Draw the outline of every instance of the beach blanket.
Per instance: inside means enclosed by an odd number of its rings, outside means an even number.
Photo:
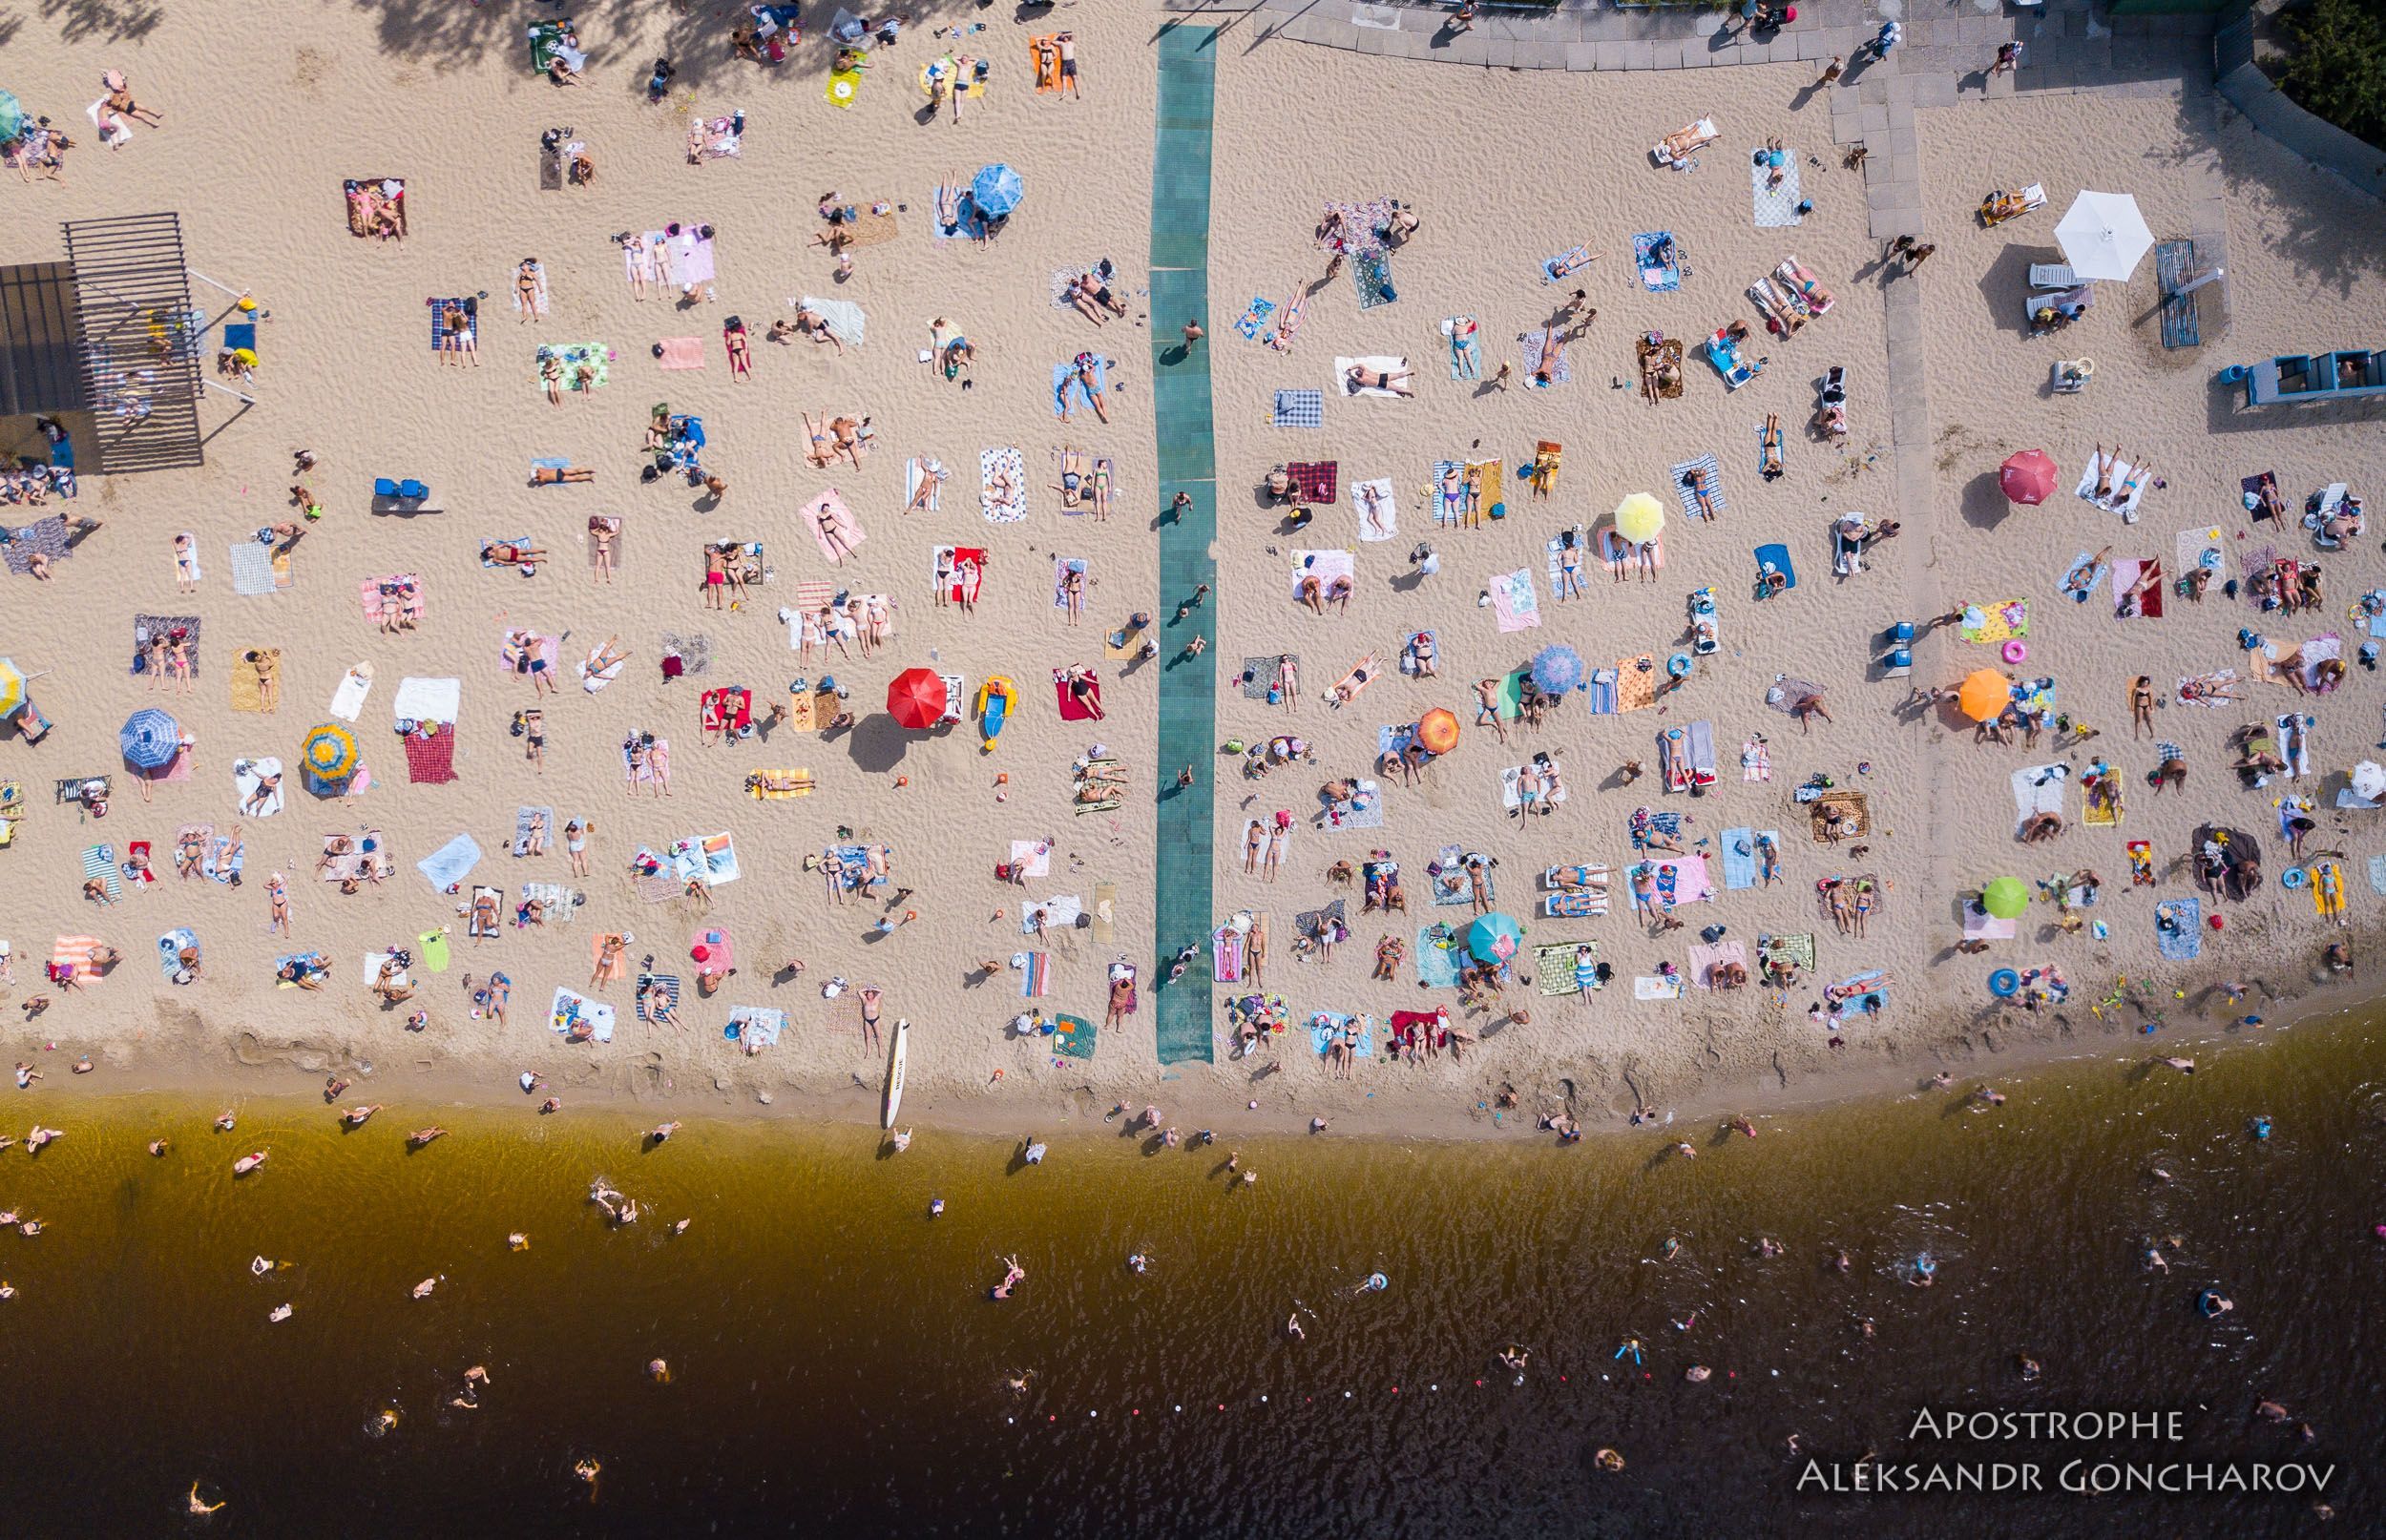
[[[1326,801],[1324,814],[1327,826],[1334,828],[1377,828],[1384,824],[1384,804],[1378,784],[1374,780],[1361,779],[1354,782],[1354,796]]]
[[[551,1004],[549,1026],[556,1035],[568,1035],[576,1024],[584,1022],[591,1028],[595,1041],[608,1044],[613,1040],[616,1014],[613,1007],[559,985],[555,989]]]
[[[1755,885],[1759,869],[1754,832],[1749,826],[1724,829],[1719,837],[1721,859],[1725,886],[1728,890],[1746,889]]]
[[[2159,618],[2163,613],[2164,591],[2159,560],[2117,559],[2112,564],[2111,584],[2116,618],[2145,617]],[[2143,577],[2154,578],[2154,584],[2132,599],[2127,595]]]
[[[424,677],[408,676],[402,679],[393,699],[393,718],[398,721],[432,721],[452,723],[457,718],[460,702],[460,680],[452,677]]]
[[[1591,957],[1596,953],[1595,943],[1567,941],[1557,943],[1535,944],[1532,947],[1537,993],[1548,997],[1562,997],[1600,988]]]
[[[290,561],[286,549],[272,547],[260,543],[253,538],[230,544],[228,562],[235,593],[251,596],[268,594],[291,587]]]
[[[465,297],[427,298],[430,326],[429,346],[434,352],[449,350],[451,343],[460,341],[463,345],[459,350],[467,350],[477,343],[477,299]],[[521,303],[517,293],[516,307]]]
[[[1503,634],[1541,627],[1542,621],[1530,567],[1504,573],[1495,574],[1487,580],[1497,631]]]
[[[1056,1054],[1081,1060],[1090,1060],[1095,1056],[1099,1036],[1099,1029],[1089,1018],[1057,1012],[1052,1019],[1055,1025],[1053,1049]]]
[[[1677,905],[1713,900],[1714,891],[1703,855],[1694,854],[1658,857],[1638,864],[1655,877],[1656,896],[1661,903]]]
[[[2211,572],[2210,585],[2215,589],[2228,580],[2227,539],[2219,527],[2208,526],[2202,528],[2178,531],[2174,544],[2174,575],[2183,578],[2199,568],[2208,569]]]
[[[811,310],[821,317],[830,334],[846,346],[858,348],[865,343],[867,315],[858,303],[847,300],[824,299],[804,295],[796,302],[801,306]]]
[[[544,394],[547,385],[542,377],[544,363],[552,357],[559,363],[561,385],[573,391],[593,391],[609,384],[612,350],[606,343],[591,343],[575,344],[541,344],[535,352],[542,370],[533,372],[534,388]],[[587,367],[586,377],[581,376],[583,365]]]
[[[664,853],[664,859],[677,881],[683,884],[689,881],[700,879],[715,888],[739,880],[741,870],[732,836],[724,831],[710,836],[687,837],[673,841]]]
[[[1274,392],[1270,423],[1273,427],[1322,427],[1322,405],[1324,396],[1322,391],[1307,389],[1279,389]]]
[[[1296,549],[1291,551],[1290,595],[1296,603],[1304,602],[1300,589],[1305,580],[1313,577],[1319,581],[1321,598],[1337,578],[1350,578],[1354,575],[1355,562],[1353,553],[1346,550]]]
[[[1816,967],[1815,936],[1811,933],[1762,935],[1758,941],[1758,954],[1760,965],[1769,965],[1777,958],[1786,960],[1801,969],[1811,970]]]
[[[702,220],[680,220],[678,233],[667,237],[673,280],[684,288],[712,282],[717,277],[716,239]]]
[[[453,766],[456,729],[452,723],[442,722],[433,725],[429,735],[419,731],[405,736],[404,746],[410,782],[443,785],[457,779]]]
[[[82,858],[82,869],[87,880],[100,880],[110,900],[121,898],[121,887],[114,844],[100,843],[85,847]]]
[[[987,521],[994,523],[1014,523],[1025,518],[1028,510],[1028,495],[1023,455],[1016,447],[1003,446],[981,450],[981,510]],[[1008,500],[1001,500],[996,486],[998,472],[1008,473],[1013,492]]]
[[[1612,528],[1602,528],[1596,532],[1596,549],[1600,559],[1607,568],[1611,577],[1621,578],[1638,571],[1641,547],[1626,541]],[[1650,564],[1655,571],[1663,571],[1665,561],[1664,542],[1662,533],[1648,544]]]
[[[2166,960],[2182,962],[2195,960],[2200,954],[2202,944],[2202,917],[2200,901],[2193,896],[2163,901],[2155,906],[2156,935],[2160,951]]]
[[[2049,763],[2017,769],[2010,775],[2010,784],[2017,809],[2015,829],[2018,836],[2030,818],[2041,813],[2063,814],[2063,790],[2072,767],[2062,763]]]
[[[1094,410],[1094,392],[1107,392],[1107,360],[1097,357],[1095,364],[1095,386],[1091,391],[1078,376],[1074,364],[1066,362],[1055,364],[1052,371],[1050,398],[1054,416],[1064,417],[1071,410]]]
[[[1650,976],[1636,976],[1634,983],[1634,997],[1637,1002],[1682,1000],[1685,991],[1682,978],[1679,974],[1667,977]]]
[[[1407,361],[1401,357],[1379,356],[1336,357],[1333,362],[1333,379],[1337,393],[1343,396],[1366,395],[1397,399],[1400,393],[1385,386],[1360,385],[1351,383],[1350,372],[1354,367],[1390,378],[1408,371]]]
[[[2101,499],[2095,494],[2100,476],[2098,454],[2093,450],[2083,458],[2083,469],[2075,492],[2079,497],[2101,509],[2118,513],[2128,523],[2135,523],[2140,506],[2150,480],[2127,462],[2116,459],[2109,462],[2109,485],[2117,491],[2128,483],[2134,473],[2139,476],[2138,482],[2125,500],[2116,502],[2109,496]]]
[[[695,337],[673,337],[659,340],[654,346],[659,368],[668,371],[699,370],[705,367],[704,350],[701,339]]]
[[[264,695],[264,680],[280,681],[282,650],[278,648],[235,649],[232,666],[228,673],[230,709],[236,712],[262,714],[267,711]],[[250,654],[255,654],[258,661],[250,661]]]
[[[949,474],[937,459],[931,457],[911,457],[906,463],[906,512],[916,509],[930,512],[940,511],[941,489]],[[925,500],[920,499],[923,484],[929,487]]]
[[[1377,542],[1394,539],[1398,533],[1396,499],[1392,478],[1383,477],[1363,481],[1353,481],[1350,487],[1350,501],[1358,519],[1358,538],[1364,542]]]
[[[284,791],[278,785],[260,804],[252,805],[249,800],[259,791],[263,780],[283,775],[282,761],[272,757],[237,760],[233,768],[239,808],[244,817],[269,818],[281,812],[284,804]]]
[[[1462,937],[1447,926],[1430,925],[1418,930],[1413,953],[1419,985],[1428,988],[1456,988],[1461,966]]]
[[[1296,697],[1300,655],[1285,654],[1272,656],[1245,657],[1243,670],[1238,676],[1243,696],[1247,698],[1277,703],[1288,702]]]
[[[1966,903],[1962,911],[1962,934],[1966,941],[2013,940],[2018,934],[2018,920],[1998,918],[1990,915],[1975,902]]]
[[[638,1020],[653,1024],[659,1012],[653,1010],[649,1004],[651,996],[659,995],[669,1009],[675,1012],[680,999],[681,980],[676,975],[642,972],[637,976],[634,1011]]]
[[[1396,302],[1397,293],[1392,281],[1387,253],[1377,248],[1361,252],[1352,260],[1350,266],[1360,310],[1364,310]]]
[[[1464,862],[1465,853],[1459,845],[1444,846],[1429,871],[1430,900],[1436,907],[1471,904],[1471,882]],[[1496,875],[1487,869],[1485,875],[1486,892],[1496,899]]]
[[[0,546],[0,558],[4,558],[9,571],[18,575],[31,573],[31,558],[38,553],[53,564],[72,554],[66,539],[68,523],[64,515],[50,515],[9,531],[9,540]],[[236,566],[234,575],[236,593],[263,593],[271,591],[270,576],[263,587],[242,588],[241,570]],[[253,540],[246,543],[261,553],[265,550]],[[237,559],[240,547],[233,548]]]
[[[1020,932],[1027,935],[1043,934],[1074,928],[1083,911],[1081,899],[1077,895],[1055,895],[1042,902],[1023,901],[1019,902]],[[1042,919],[1042,931],[1038,931],[1036,920],[1040,912]]]
[[[1965,641],[1985,644],[1998,644],[2009,639],[2028,636],[2028,605],[2026,600],[2018,598],[1997,603],[1967,605],[1961,613],[1959,634]]]
[[[1270,320],[1276,309],[1275,302],[1264,297],[1254,297],[1249,306],[1234,323],[1234,329],[1246,340],[1257,341],[1273,329]],[[1055,273],[1055,305],[1059,308],[1073,308],[1073,303],[1067,293],[1068,287],[1075,284],[1080,269],[1062,269]]]
[[[1688,949],[1690,962],[1688,972],[1694,985],[1705,991],[1714,989],[1713,972],[1720,966],[1736,965],[1744,969],[1748,967],[1744,944],[1735,939],[1713,945],[1693,944]]]
[[[1313,1052],[1323,1057],[1354,1019],[1352,1013],[1319,1010],[1312,1013],[1308,1019]],[[1363,1030],[1355,1035],[1354,1057],[1365,1058],[1372,1056],[1371,1033]]]
[[[1337,461],[1320,462],[1288,462],[1285,469],[1299,500],[1312,505],[1333,503],[1337,498],[1339,466]]]
[[[1571,383],[1572,376],[1565,344],[1559,342],[1551,360],[1547,384],[1543,384],[1537,376],[1543,351],[1549,342],[1549,332],[1543,329],[1519,334],[1517,338],[1525,361],[1522,382],[1526,389],[1545,389]]]
[[[1704,483],[1715,518],[1728,510],[1728,501],[1725,491],[1720,458],[1709,452],[1694,459],[1675,464],[1669,468],[1669,481],[1685,518],[1695,522],[1709,519],[1709,514],[1702,507],[1690,485],[1690,476],[1693,471],[1704,471]]]
[[[1802,223],[1803,218],[1797,206],[1801,200],[1799,165],[1796,151],[1784,149],[1783,177],[1778,184],[1769,186],[1769,152],[1758,150],[1751,153],[1750,173],[1753,222],[1759,228],[1788,227]]]
[[[1450,376],[1453,380],[1480,380],[1479,325],[1473,316],[1454,316],[1443,319],[1440,324],[1441,335],[1448,341]]]
[[[1872,1014],[1886,1005],[1885,973],[1878,969],[1870,969],[1851,976],[1831,988],[1843,993],[1834,1003],[1831,1012],[1833,1018]]]
[[[1752,739],[1744,742],[1740,760],[1744,782],[1769,781],[1771,775],[1769,745],[1761,739]]]
[[[135,677],[149,674],[147,645],[154,638],[175,636],[178,632],[195,676],[199,660],[199,641],[202,626],[200,618],[194,615],[157,615],[136,613],[134,618],[134,634],[130,672]],[[249,668],[250,678],[254,684],[254,670]]]
[[[2302,676],[2307,689],[2317,690],[2320,685],[2319,668],[2323,663],[2341,660],[2342,649],[2340,635],[2331,632],[2309,639],[2301,646]]]
[[[1679,290],[1683,273],[1677,245],[1671,231],[1637,234],[1632,238],[1636,265],[1645,289],[1652,292],[1670,292]],[[1657,254],[1662,250],[1664,254],[1661,261]]]
[[[1525,766],[1518,765],[1500,769],[1499,774],[1503,809],[1513,812],[1518,811],[1521,806],[1520,781]],[[1568,799],[1568,788],[1561,782],[1553,790],[1544,791],[1543,796],[1547,803],[1554,806],[1564,803]]]
[[[419,623],[427,614],[426,598],[419,574],[410,572],[366,578],[359,583],[360,603],[366,621],[377,626],[402,619]],[[484,568],[494,565],[484,560]]]
[[[2238,570],[2248,578],[2271,572],[2277,563],[2277,548],[2271,544],[2262,544],[2241,551]],[[2259,609],[2263,603],[2249,582],[2241,588],[2240,595],[2246,603]]]
[[[2231,701],[2213,692],[2225,689],[2237,678],[2236,670],[2224,669],[2199,676],[2178,677],[2175,694],[2179,703],[2202,706],[2210,709],[2222,709]]]
[[[838,491],[833,486],[803,505],[802,513],[806,526],[811,530],[824,555],[834,565],[841,565],[843,557],[828,538],[828,531],[833,530],[848,554],[867,538]]]
[[[786,1012],[776,1008],[738,1007],[730,1011],[723,1031],[724,1039],[737,1041],[749,1049],[777,1047],[786,1023]]]
[[[358,663],[347,670],[327,707],[331,715],[351,722],[358,719],[372,684],[372,676],[369,663]]]
[[[1660,676],[1653,654],[1643,654],[1637,656],[1619,659],[1612,672],[1614,676],[1615,710],[1620,713],[1650,708],[1656,704],[1656,689]]]
[[[1827,809],[1836,809],[1841,815],[1840,834],[1842,838],[1860,838],[1870,833],[1868,793],[1850,791],[1831,791],[1818,798],[1811,807],[1812,836],[1817,843],[1828,843],[1827,827],[1824,815]]]

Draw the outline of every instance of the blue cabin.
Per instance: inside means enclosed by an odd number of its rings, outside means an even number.
[[[2244,383],[2249,407],[2293,402],[2335,401],[2386,395],[2386,352],[2354,350],[2313,355],[2280,356],[2250,365],[2238,365],[2223,371],[2222,380],[2229,384]]]

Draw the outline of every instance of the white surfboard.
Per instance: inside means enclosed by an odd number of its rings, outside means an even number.
[[[904,1090],[907,1063],[909,1021],[899,1018],[894,1030],[884,1098],[882,1129],[891,1129],[898,1114]]]

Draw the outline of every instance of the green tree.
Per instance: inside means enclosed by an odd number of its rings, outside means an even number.
[[[2295,46],[2280,76],[2280,84],[2299,105],[2371,143],[2386,149],[2386,0],[2315,0],[2280,16],[2281,31]]]

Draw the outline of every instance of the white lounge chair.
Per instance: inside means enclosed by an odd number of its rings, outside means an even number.
[[[1712,116],[1703,116],[1660,141],[1652,150],[1653,157],[1659,165],[1684,165],[1692,156],[1721,137]]]
[[[2050,290],[2067,289],[2078,286],[2081,281],[2069,264],[2032,263],[2028,271],[2029,283],[2034,289]]]

